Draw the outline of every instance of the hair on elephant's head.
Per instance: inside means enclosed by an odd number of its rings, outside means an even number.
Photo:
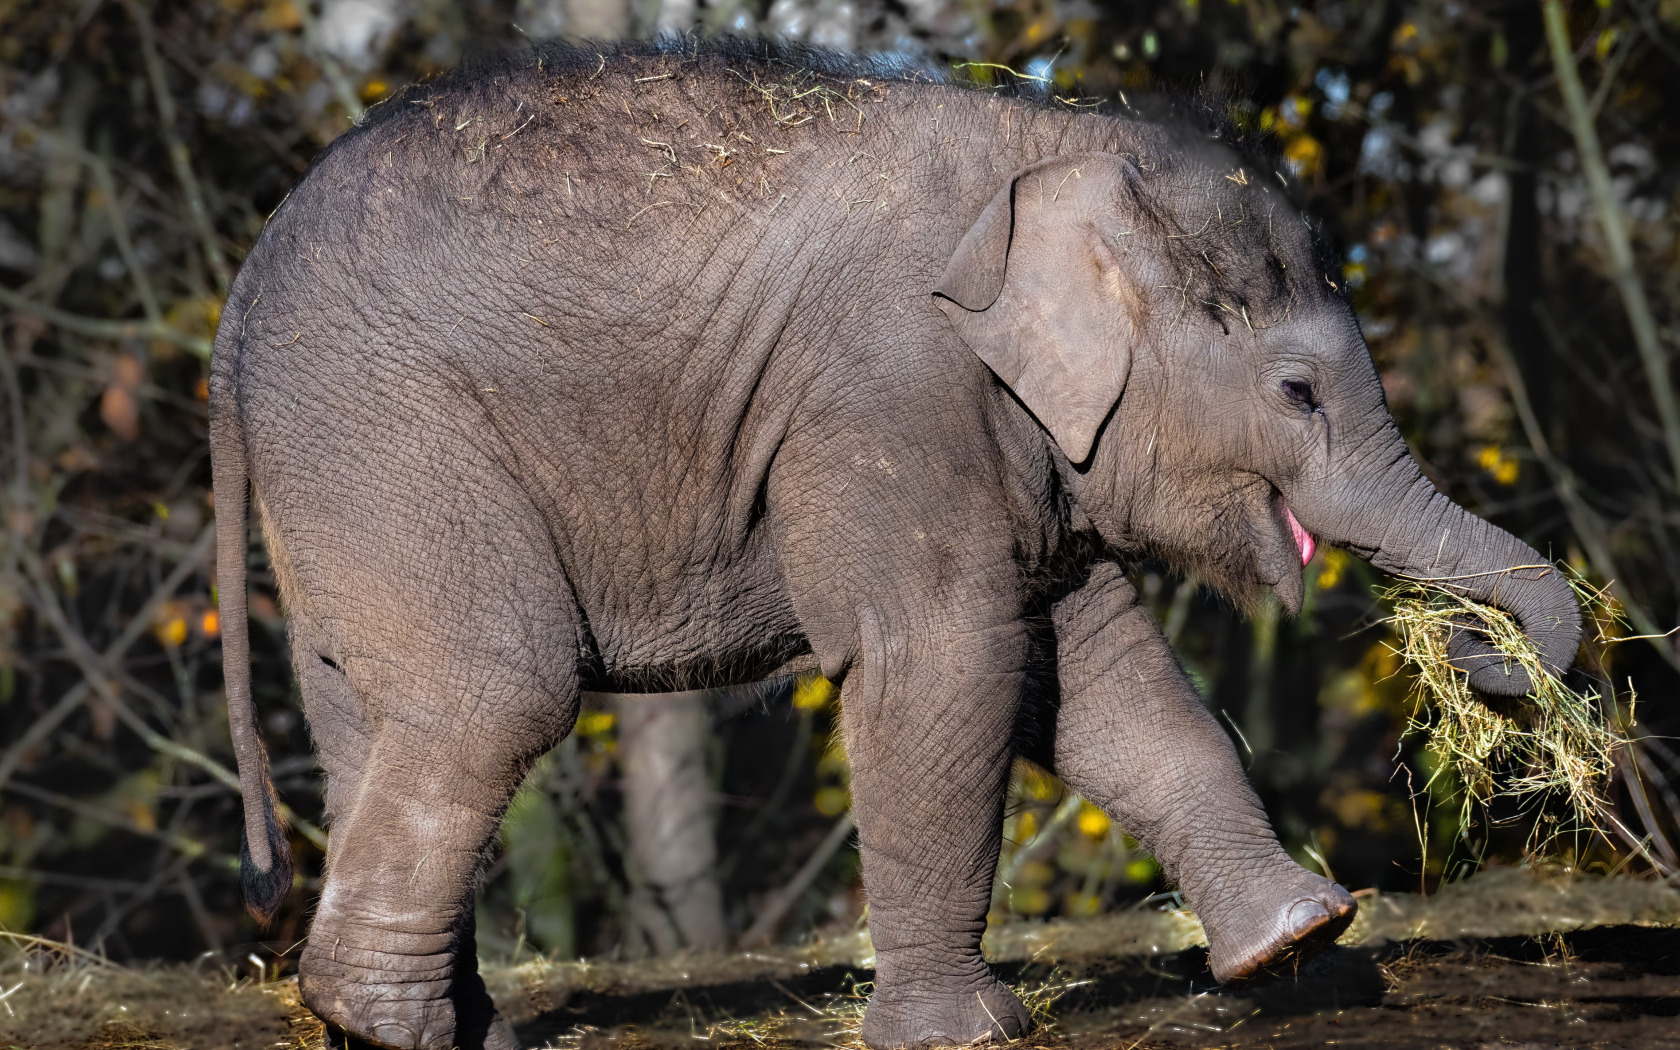
[[[1145,158],[1092,152],[1046,159],[1009,176],[959,243],[935,291],[956,332],[1040,422],[1074,468],[1074,495],[1109,545],[1168,558],[1250,609],[1270,589],[1294,612],[1304,599],[1302,571],[1319,541],[1343,546],[1389,571],[1440,580],[1516,614],[1557,674],[1572,665],[1579,639],[1579,610],[1565,581],[1530,547],[1452,504],[1421,474],[1388,412],[1379,376],[1337,278],[1327,273],[1306,224],[1268,179],[1222,146],[1204,142],[1150,150]],[[1527,677],[1463,631],[1453,648],[1477,689],[1515,696],[1530,690]]]

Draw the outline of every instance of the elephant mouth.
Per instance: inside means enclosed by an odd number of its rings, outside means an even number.
[[[1288,506],[1280,498],[1279,503],[1304,567],[1312,561],[1316,548],[1316,541],[1311,533],[1299,523]]]

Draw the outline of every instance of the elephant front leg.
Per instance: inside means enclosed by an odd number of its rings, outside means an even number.
[[[851,762],[853,813],[859,829],[870,929],[876,956],[875,988],[861,1030],[865,1042],[874,1049],[939,1046],[1016,1038],[1029,1028],[1030,1016],[1012,992],[994,977],[979,953],[999,846],[1001,812],[1011,754],[1010,731],[1021,687],[1019,630],[1002,628],[890,647],[872,618],[864,616],[860,659],[847,675],[842,690],[843,728]]]
[[[1057,605],[1054,614],[1061,702],[1055,716],[1053,758],[1055,770],[1074,790],[1101,807],[1152,851],[1200,917],[1208,938],[1213,976],[1226,985],[1278,975],[1334,942],[1356,915],[1356,901],[1340,886],[1297,865],[1281,847],[1225,733],[1199,699],[1155,623],[1117,567],[1104,564],[1086,586]]]

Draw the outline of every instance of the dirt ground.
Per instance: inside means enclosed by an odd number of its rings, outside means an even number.
[[[1045,1020],[1039,1031],[1016,1045],[1074,1050],[1270,1047],[1473,1048],[1680,1047],[1680,888],[1634,879],[1586,880],[1493,869],[1428,898],[1362,893],[1362,917],[1337,949],[1289,980],[1238,992],[1222,991],[1210,980],[1194,917],[1173,910],[1135,911],[1086,922],[1020,923],[989,931],[986,952]],[[793,949],[646,963],[533,961],[485,968],[488,982],[527,1046],[647,1049],[664,1047],[853,1046],[871,962],[866,934]],[[325,1033],[297,1002],[294,982],[205,966],[132,969],[38,953],[0,964],[0,1047],[36,1050],[216,1050],[222,1048],[321,1049]]]

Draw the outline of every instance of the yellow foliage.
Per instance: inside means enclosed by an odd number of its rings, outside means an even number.
[[[1322,169],[1324,162],[1324,147],[1318,140],[1307,134],[1301,134],[1292,139],[1285,147],[1284,152],[1285,159],[1297,177],[1305,179],[1317,174]]]
[[[170,304],[165,311],[165,320],[168,326],[186,334],[208,339],[213,338],[221,316],[221,300],[212,296],[182,298]],[[178,351],[177,345],[170,341],[158,339],[151,342],[151,353],[157,359],[167,359]]]
[[[813,801],[818,812],[828,817],[836,817],[845,812],[849,809],[849,793],[846,788],[837,786],[827,786],[819,789],[816,793]]]
[[[827,679],[820,674],[800,678],[795,687],[792,702],[796,709],[814,711],[824,709],[838,697],[838,689]]]
[[[220,320],[221,308],[220,300],[210,296],[177,300],[166,311],[166,320],[170,325],[183,331],[207,337],[213,335]]]
[[[1153,881],[1159,872],[1159,866],[1153,857],[1144,856],[1135,858],[1127,863],[1124,870],[1126,877],[1133,882],[1144,883]]]
[[[1018,843],[1025,843],[1031,841],[1036,835],[1038,831],[1038,818],[1036,812],[1029,809],[1019,814],[1016,819],[1014,840]]]
[[[1057,778],[1037,765],[1023,760],[1017,760],[1015,770],[1022,795],[1036,801],[1053,801],[1062,795],[1062,786]]]
[[[1401,667],[1402,655],[1386,642],[1376,642],[1368,649],[1361,662],[1361,670],[1374,685],[1393,680],[1399,685],[1396,677]]]
[[[1365,675],[1358,670],[1347,670],[1331,678],[1320,691],[1320,703],[1328,710],[1345,710],[1357,715],[1367,714],[1375,705],[1375,695],[1369,688]]]
[[[133,799],[128,801],[124,807],[124,813],[129,817],[136,827],[145,832],[155,831],[157,827],[156,817],[151,807],[146,801],[139,799]]]
[[[109,804],[129,818],[138,829],[145,832],[155,831],[158,827],[155,806],[161,784],[160,772],[154,767],[148,767],[121,781],[109,794]]]
[[[834,778],[844,782],[849,782],[849,759],[842,743],[836,742],[819,758],[816,768],[818,778]]]
[[[1485,445],[1478,452],[1477,461],[1480,467],[1493,476],[1499,484],[1507,486],[1515,484],[1520,474],[1520,462],[1507,454],[1499,445]]]
[[[616,721],[614,713],[607,711],[586,711],[579,715],[576,725],[577,734],[584,737],[600,736],[610,732],[614,729]]]
[[[302,24],[301,15],[293,0],[270,0],[265,9],[264,20],[270,30],[295,30],[300,28]]]
[[[1342,579],[1350,559],[1346,553],[1338,548],[1321,546],[1321,564],[1316,580],[1316,586],[1323,591],[1334,588]]]
[[[1071,917],[1088,918],[1099,914],[1102,909],[1102,898],[1094,893],[1076,892],[1068,895],[1064,902],[1064,912]]]
[[[1606,61],[1617,42],[1619,37],[1619,30],[1614,25],[1600,32],[1595,43],[1595,57],[1601,62]]]
[[[19,880],[0,879],[0,930],[20,931],[29,929],[35,913],[33,884]]]
[[[156,635],[160,642],[167,647],[172,648],[178,647],[186,641],[188,634],[188,627],[186,619],[179,615],[173,615],[162,620],[156,627]]]
[[[1387,804],[1387,796],[1379,792],[1370,790],[1356,790],[1342,794],[1334,800],[1333,809],[1339,822],[1345,827],[1356,828],[1364,827],[1376,831],[1384,830],[1387,824],[1384,814]]]
[[[1110,826],[1110,821],[1108,817],[1102,810],[1086,801],[1081,807],[1077,820],[1077,825],[1082,833],[1092,838],[1098,838],[1107,834]]]

